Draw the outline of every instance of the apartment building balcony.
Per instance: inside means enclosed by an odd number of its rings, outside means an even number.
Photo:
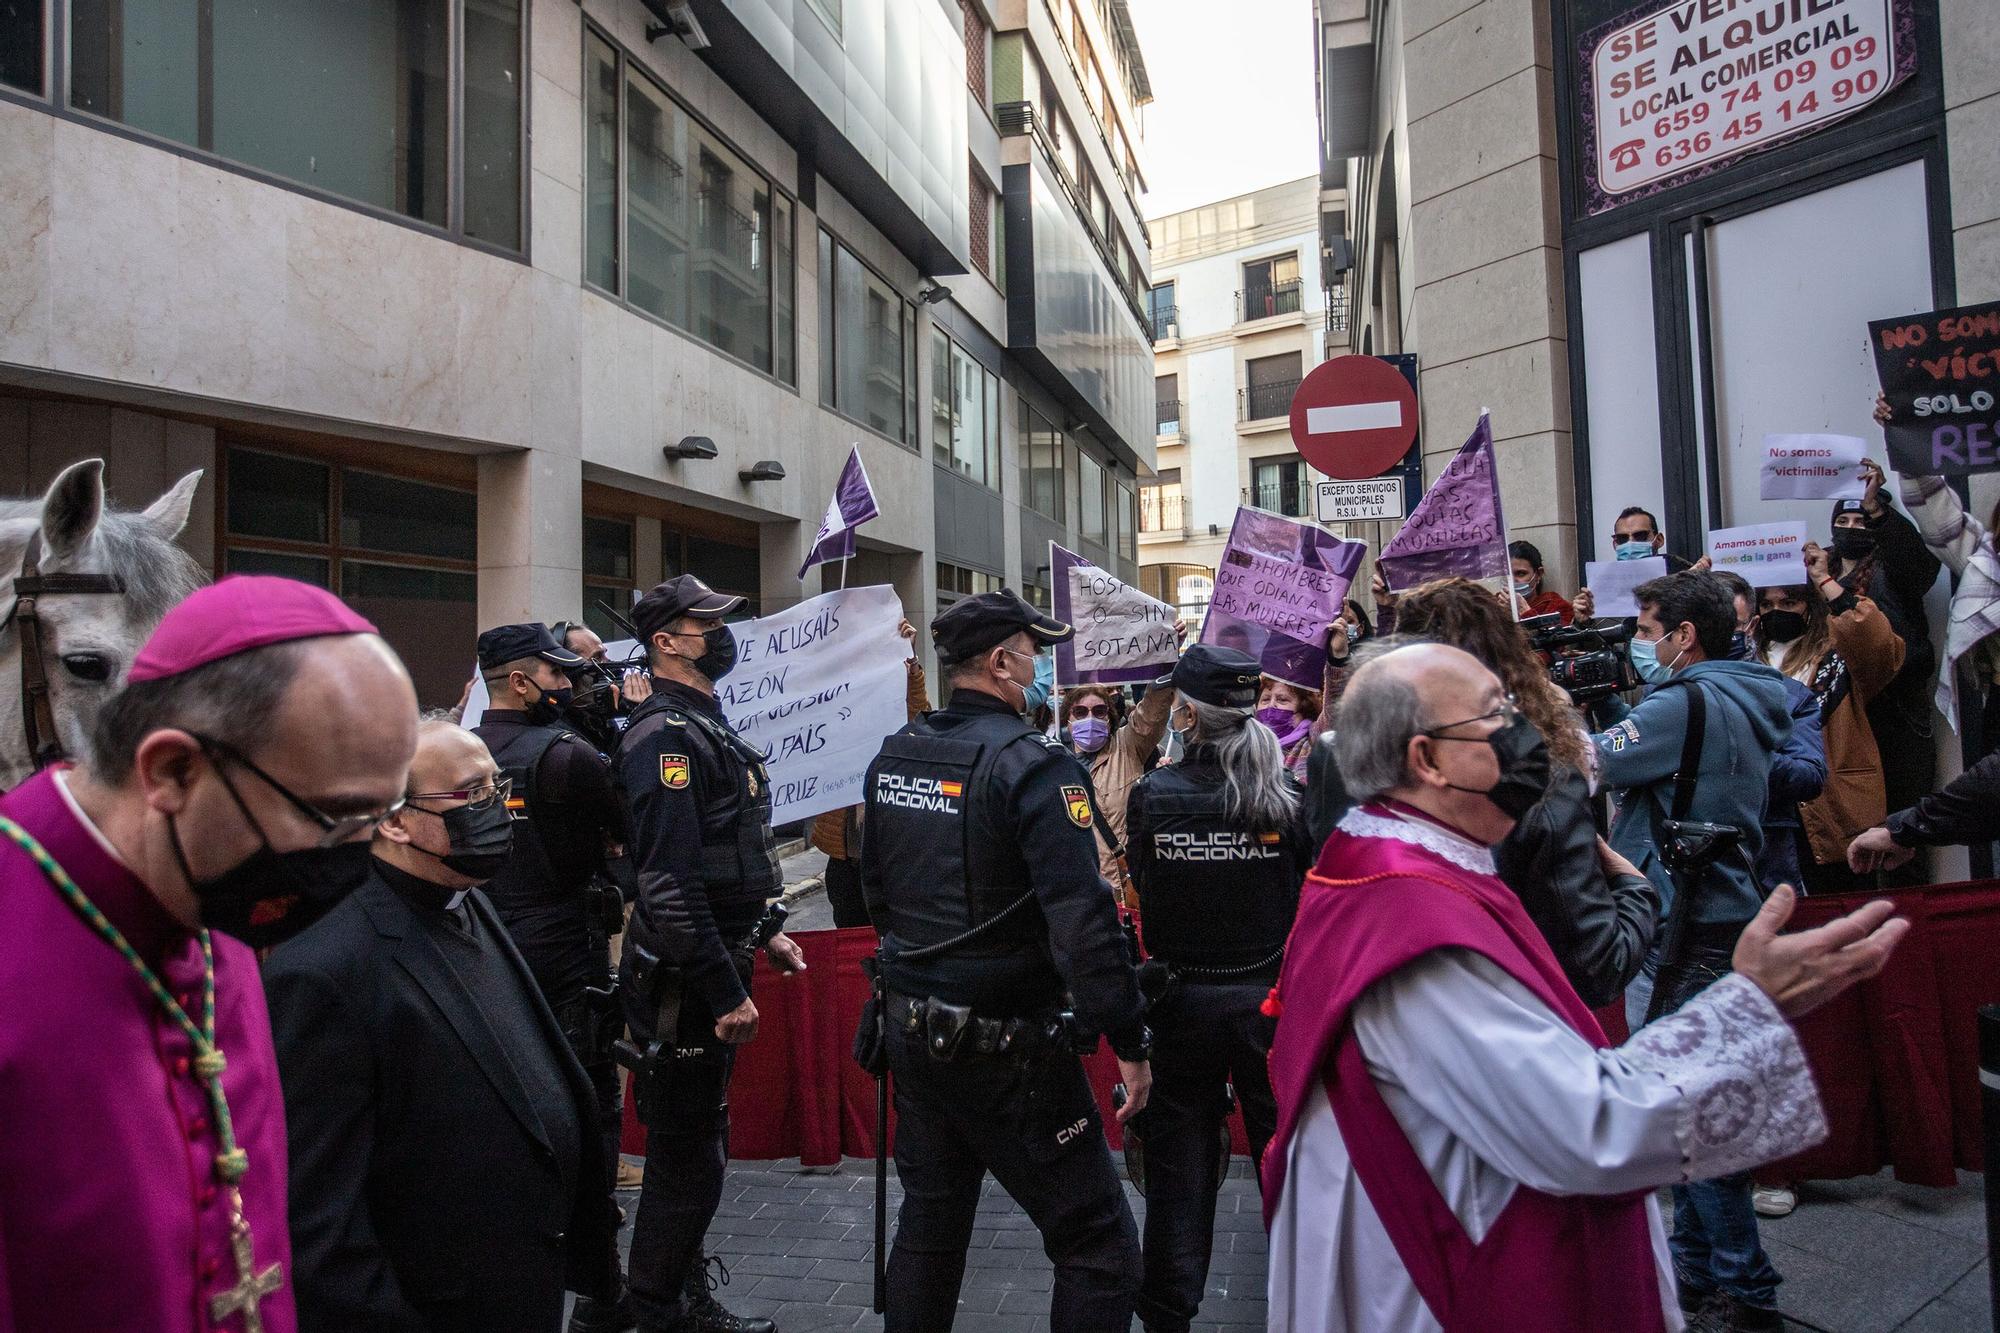
[[[1239,429],[1261,423],[1283,425],[1288,424],[1291,408],[1291,401],[1301,381],[1297,378],[1252,385],[1238,389],[1238,421]]]
[[[1302,282],[1296,278],[1246,288],[1236,293],[1238,324],[1247,324],[1299,315],[1302,310]]]
[[[1156,443],[1161,445],[1186,443],[1187,438],[1185,415],[1186,404],[1181,400],[1156,400]]]
[[[1158,488],[1142,488],[1139,494],[1139,541],[1141,546],[1186,540],[1189,534],[1191,509],[1185,496],[1176,489],[1163,491]]]
[[[1177,343],[1180,336],[1180,312],[1177,304],[1153,307],[1149,312],[1149,322],[1154,343]]]

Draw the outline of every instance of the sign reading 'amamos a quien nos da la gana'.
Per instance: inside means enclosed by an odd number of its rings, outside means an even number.
[[[1880,98],[1914,69],[1913,44],[1906,33],[1908,0],[1674,0],[1642,17],[1614,24],[1585,38],[1583,48],[1588,84],[1583,98],[1592,142],[1586,159],[1587,211],[1600,213],[1650,190],[1696,178],[1732,159],[1845,118]]]

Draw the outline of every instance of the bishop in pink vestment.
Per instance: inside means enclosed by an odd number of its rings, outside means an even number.
[[[1827,1132],[1816,1088],[1784,1011],[1750,976],[1731,975],[1613,1050],[1518,901],[1494,875],[1489,847],[1503,838],[1548,775],[1539,739],[1483,665],[1455,648],[1427,644],[1386,653],[1350,678],[1335,747],[1348,787],[1365,802],[1346,814],[1307,880],[1272,1006],[1280,1014],[1270,1065],[1280,1118],[1261,1170],[1269,1232],[1269,1327],[1293,1333],[1471,1333],[1507,1328],[1549,1333],[1662,1333],[1683,1326],[1654,1188],[1745,1169],[1817,1144]],[[1885,926],[1880,961],[1899,934]]]
[[[241,1316],[212,1320],[210,1299],[237,1284],[227,1194],[215,1178],[216,1131],[188,1038],[166,1015],[130,964],[85,923],[18,846],[0,840],[0,992],[9,1006],[0,1037],[0,1333],[175,1333],[246,1329]],[[240,1192],[260,1268],[275,1262],[289,1278],[283,1106],[264,999],[252,950],[224,934],[212,934],[216,981],[216,1039],[228,1062],[222,1078],[238,1143],[249,1156]],[[34,835],[130,942],[192,1016],[200,1011],[204,961],[193,933],[173,919],[88,821],[66,791],[67,771],[52,769],[0,797],[0,812]],[[290,1282],[260,1304],[265,1333],[294,1333]]]

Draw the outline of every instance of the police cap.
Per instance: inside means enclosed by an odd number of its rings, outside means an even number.
[[[932,621],[930,632],[942,663],[951,664],[962,663],[998,645],[1018,633],[1026,631],[1040,647],[1068,641],[1075,632],[1071,626],[1047,616],[1006,587],[997,592],[961,598]]]
[[[746,597],[718,593],[697,576],[684,574],[658,584],[635,604],[631,618],[642,639],[647,640],[685,617],[719,618],[731,614],[745,605]]]
[[[546,626],[537,622],[499,626],[486,631],[479,636],[477,643],[477,656],[480,669],[484,672],[509,662],[531,658],[539,658],[565,668],[579,665],[585,660],[557,642]]]
[[[1234,708],[1254,707],[1259,696],[1261,674],[1258,660],[1241,650],[1199,642],[1185,651],[1172,673],[1173,686],[1193,701],[1211,705]]]

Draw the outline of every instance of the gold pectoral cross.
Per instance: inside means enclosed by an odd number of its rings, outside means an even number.
[[[273,1263],[260,1273],[256,1272],[252,1234],[238,1198],[232,1204],[231,1245],[238,1278],[235,1286],[211,1297],[211,1319],[221,1321],[240,1312],[243,1317],[243,1333],[265,1333],[259,1303],[278,1291],[284,1283],[280,1265]]]

